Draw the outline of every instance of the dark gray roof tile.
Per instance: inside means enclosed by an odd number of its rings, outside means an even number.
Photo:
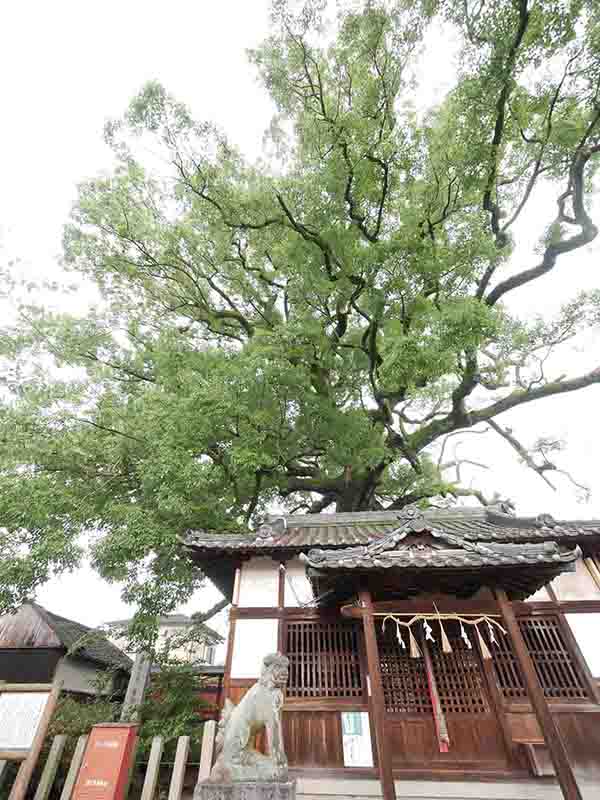
[[[405,523],[406,511],[271,516],[259,530],[245,534],[230,534],[190,531],[185,542],[194,551],[217,553],[252,552],[266,554],[283,550],[305,551],[313,547],[336,548],[366,544],[384,538]],[[570,542],[596,537],[600,544],[600,521],[555,521],[546,515],[520,518],[486,509],[457,508],[448,510],[427,510],[418,518],[438,529],[472,542],[538,542],[550,540]]]

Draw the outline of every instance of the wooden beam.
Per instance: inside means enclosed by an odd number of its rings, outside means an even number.
[[[534,710],[554,767],[565,800],[583,800],[577,785],[565,746],[550,710],[532,660],[523,637],[511,604],[504,589],[497,589],[495,593],[505,626],[509,633],[521,672],[523,676],[529,697]]]
[[[29,754],[29,750],[0,750],[0,760],[5,761],[11,761],[15,762],[22,761],[26,760]]]
[[[384,722],[385,706],[383,686],[381,676],[379,652],[373,616],[371,594],[367,588],[360,591],[359,596],[364,612],[362,616],[368,668],[368,677],[370,688],[370,712],[374,723],[378,760],[378,764],[383,800],[396,800],[396,796],[390,754],[386,739]]]

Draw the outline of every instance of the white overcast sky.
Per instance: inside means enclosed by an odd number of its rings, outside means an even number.
[[[105,119],[120,116],[130,99],[146,81],[156,79],[191,108],[196,118],[216,121],[251,159],[257,157],[273,109],[245,58],[245,49],[257,45],[267,32],[268,4],[267,0],[84,0],[7,0],[0,6],[0,80],[2,112],[0,131],[0,258],[20,258],[19,269],[39,278],[50,278],[58,272],[62,227],[76,198],[77,183],[111,167],[111,157],[101,138]],[[581,505],[566,481],[557,480],[560,490],[554,494],[537,476],[518,465],[507,444],[491,437],[470,437],[459,453],[487,461],[493,467],[488,473],[471,473],[473,482],[491,494],[496,489],[516,502],[519,513],[548,511],[558,517],[600,517],[600,479],[598,469],[600,387],[517,411],[502,417],[527,444],[543,434],[554,434],[566,439],[569,445],[560,462],[593,491],[591,503]],[[131,613],[120,600],[118,587],[106,585],[84,569],[56,580],[42,590],[38,599],[51,610],[93,625]],[[598,266],[599,247],[597,243],[583,255],[577,254],[562,262],[552,277],[539,281],[523,292],[514,307],[520,314],[549,313],[580,289],[600,286]],[[514,264],[532,265],[532,247],[553,213],[553,196],[540,191],[534,211],[525,218],[519,230],[524,245],[516,252]],[[438,97],[452,71],[444,37],[437,37],[420,70],[425,86],[420,96]],[[583,349],[569,353],[565,365],[579,362],[583,371],[598,365],[598,338],[589,336]],[[219,595],[206,589],[182,610],[205,608]]]

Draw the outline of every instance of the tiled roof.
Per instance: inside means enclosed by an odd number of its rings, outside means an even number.
[[[563,549],[555,542],[547,542],[536,544],[482,544],[467,542],[455,536],[426,527],[431,542],[405,546],[405,539],[414,532],[408,525],[404,531],[392,534],[384,540],[365,546],[335,550],[314,549],[302,557],[311,569],[319,570],[375,570],[395,568],[410,569],[463,569],[493,567],[519,567],[545,564],[554,566],[560,571],[580,556],[579,547]]]
[[[46,623],[54,632],[63,646],[73,654],[92,661],[103,666],[119,668],[129,670],[132,664],[132,660],[108,640],[105,635],[78,622],[70,620],[50,612],[38,604],[31,604]]]
[[[272,516],[256,531],[245,534],[230,534],[190,531],[185,542],[192,550],[217,553],[268,553],[281,550],[306,550],[314,547],[335,548],[368,544],[375,540],[382,539],[402,525],[406,516],[405,512],[396,511]],[[423,513],[423,518],[438,529],[467,541],[482,542],[531,542],[554,541],[575,542],[596,537],[600,544],[600,520],[555,521],[548,515],[521,518],[493,509],[456,508],[448,510],[428,510]]]

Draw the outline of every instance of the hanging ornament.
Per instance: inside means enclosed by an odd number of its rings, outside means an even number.
[[[453,652],[450,643],[443,626],[441,617],[438,609],[435,603],[433,603],[434,608],[438,616],[438,621],[440,628],[440,632],[442,647],[442,652],[446,654]]]
[[[432,634],[432,629],[427,620],[428,619],[423,619],[423,626],[425,634],[425,641],[429,640],[435,643],[435,640]]]
[[[484,639],[479,630],[478,626],[475,626],[477,634],[479,645],[481,652],[482,658],[489,661],[492,657],[488,647]]]
[[[490,641],[490,643],[495,644],[497,645],[498,643],[495,637],[494,629],[492,625],[489,620],[486,620],[487,624]]]
[[[468,649],[471,650],[472,648],[472,644],[465,629],[464,628],[462,620],[460,622],[460,634]]]
[[[412,632],[409,627],[410,654],[411,658],[421,658],[422,654],[417,642]]]
[[[406,645],[403,639],[401,632],[400,624],[396,621],[396,636],[400,647],[405,650],[406,649]]]
[[[443,653],[447,654],[453,652],[450,643],[443,626],[441,619],[439,620],[442,649]]]

